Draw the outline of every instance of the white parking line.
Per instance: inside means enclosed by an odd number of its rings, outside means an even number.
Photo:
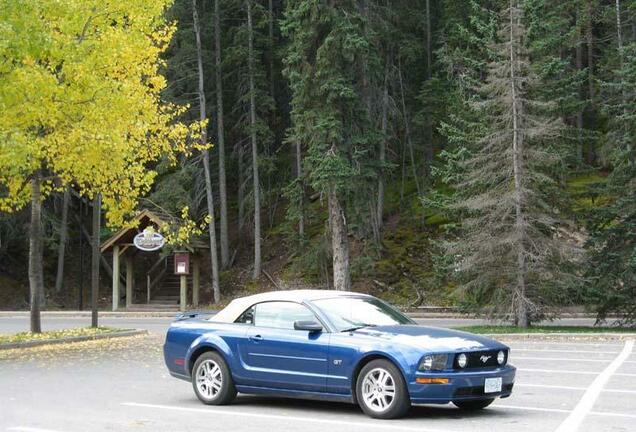
[[[19,426],[17,427],[11,427],[7,428],[7,431],[20,432],[58,432],[58,431],[47,429],[38,428],[32,427],[23,427]]]
[[[563,409],[548,408],[532,407],[511,405],[495,404],[491,406],[494,408],[499,408],[515,410],[534,411],[542,412],[559,413],[570,414],[571,416],[574,411]],[[591,411],[586,414],[597,416],[615,417],[626,418],[636,418],[636,415],[631,414],[619,413],[606,412],[598,411]]]
[[[605,359],[581,359],[569,357],[565,358],[566,357],[553,358],[555,357],[542,357],[520,356],[513,356],[512,361],[519,359],[524,360],[536,360],[559,361],[584,362],[595,362],[608,363],[612,360],[611,358]],[[622,363],[634,364],[636,361],[627,360]]]
[[[521,406],[502,404],[495,404],[491,406],[498,408],[518,410],[535,411],[543,412],[562,413],[568,414],[572,411],[564,409],[548,408],[533,407]]]
[[[582,362],[594,362],[609,363],[612,359],[582,359],[570,358],[538,357],[514,356],[512,360],[515,361],[519,359],[522,360],[533,360],[556,361],[561,361]]]
[[[522,372],[527,372],[548,373],[552,373],[573,374],[596,375],[600,372],[588,371],[582,371],[562,370],[546,369],[524,368],[517,368],[517,371]]]
[[[565,386],[554,385],[532,384],[521,383],[515,382],[514,386],[515,388],[522,387],[550,388],[557,389],[583,391],[587,390],[587,387]],[[613,393],[636,394],[636,390],[607,389],[603,389],[602,392]]]
[[[588,388],[584,387],[566,386],[551,385],[533,384],[528,384],[515,382],[514,384],[514,388],[522,387],[545,388],[556,389],[571,390],[584,391]]]
[[[227,410],[216,408],[193,408],[131,402],[121,403],[125,406],[187,412],[193,412],[215,416],[247,417],[264,419],[279,420],[286,422],[293,421],[303,423],[311,422],[339,426],[337,427],[347,426],[376,429],[401,431],[434,432],[450,432],[446,429],[443,430],[417,427],[413,427],[394,425],[389,425],[385,422],[361,422],[336,420],[317,418],[271,414],[264,414],[240,411],[238,410]]]
[[[585,347],[593,347],[597,348],[606,347],[622,347],[622,344],[606,343],[567,342],[559,342],[537,341],[528,341],[523,343],[508,342],[507,345],[514,349],[516,347],[535,346],[539,345],[544,346],[562,346]]]
[[[625,344],[623,349],[619,355],[613,360],[611,364],[600,373],[588,388],[574,409],[554,432],[576,432],[587,414],[590,413],[604,386],[610,378],[628,357],[633,349],[634,344],[634,340],[628,340]]]
[[[595,372],[593,371],[583,371],[563,370],[545,369],[523,368],[517,368],[517,371],[524,372],[552,373],[571,374],[596,375],[602,372],[600,371]],[[613,376],[632,377],[636,377],[636,373],[614,373]]]
[[[512,348],[513,354],[516,352],[544,352],[549,353],[556,352],[563,353],[586,354],[619,354],[621,351],[599,351],[589,350],[567,349],[538,349],[516,348]]]

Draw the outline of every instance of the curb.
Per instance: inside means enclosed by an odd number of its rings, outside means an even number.
[[[497,333],[483,334],[483,336],[489,337],[494,339],[523,340],[535,338],[548,339],[586,340],[623,340],[636,339],[636,332],[632,333],[618,333],[600,332],[598,333]]]
[[[145,312],[134,311],[136,312],[125,312],[99,311],[99,316],[106,318],[173,318],[181,312],[178,311]],[[40,313],[42,317],[63,318],[91,318],[91,311],[44,311]],[[21,318],[30,316],[30,311],[0,311],[0,318]]]
[[[59,339],[27,341],[23,342],[0,344],[0,351],[4,350],[29,348],[47,345],[53,345],[103,339],[117,338],[148,334],[148,330],[141,330],[138,329],[134,330],[129,330],[92,335],[68,337]]]

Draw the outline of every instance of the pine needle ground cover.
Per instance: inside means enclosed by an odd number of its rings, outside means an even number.
[[[88,336],[93,336],[123,331],[126,329],[122,329],[110,327],[99,327],[95,328],[89,327],[77,328],[51,331],[39,333],[23,332],[11,335],[0,335],[0,345],[5,344],[10,344],[35,341],[49,341],[68,338]]]

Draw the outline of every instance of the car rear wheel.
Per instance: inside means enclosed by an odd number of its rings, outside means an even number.
[[[221,405],[229,403],[234,399],[237,393],[229,368],[222,357],[217,352],[206,352],[199,356],[194,365],[192,372],[192,383],[196,396],[204,403],[210,405]]]
[[[463,410],[470,411],[474,411],[478,410],[483,409],[490,405],[495,399],[482,399],[484,400],[461,401],[453,401],[454,405]]]
[[[403,416],[408,410],[410,406],[410,400],[404,379],[401,373],[395,365],[388,360],[378,359],[370,362],[362,368],[358,376],[356,387],[356,394],[359,405],[366,414],[374,418],[387,419],[395,418]]]

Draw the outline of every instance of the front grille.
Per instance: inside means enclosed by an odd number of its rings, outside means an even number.
[[[462,387],[456,390],[454,394],[455,397],[483,396],[485,395],[483,386],[476,386],[472,387]],[[502,392],[503,394],[512,392],[513,387],[513,383],[509,383],[511,384],[506,384],[502,386]],[[501,393],[489,393],[489,395],[497,395]]]
[[[463,370],[468,369],[486,368],[499,366],[497,359],[497,355],[500,350],[490,350],[486,351],[482,351],[470,352],[464,353],[468,356],[466,368],[461,368],[458,364],[458,359],[459,354],[456,354],[453,365],[455,369]],[[505,358],[504,362],[501,366],[505,365],[507,362],[508,353],[505,349]]]

